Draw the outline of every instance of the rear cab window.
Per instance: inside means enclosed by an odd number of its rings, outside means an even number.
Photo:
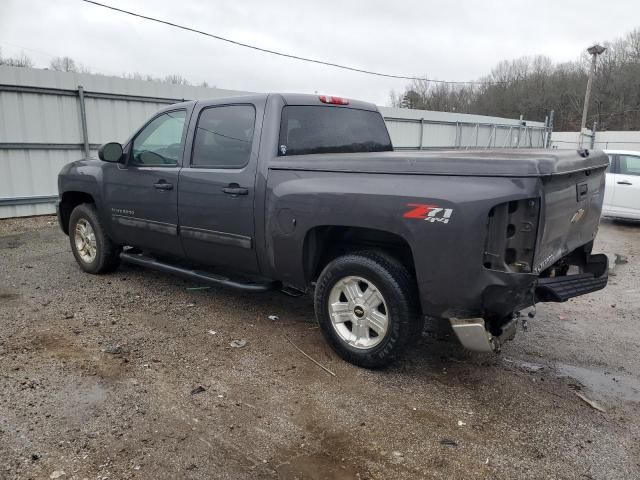
[[[289,105],[282,108],[278,153],[278,156],[301,155],[329,153],[348,153],[392,151],[393,147],[382,116],[379,112],[359,109],[330,106]]]

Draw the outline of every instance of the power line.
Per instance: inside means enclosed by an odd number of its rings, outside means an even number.
[[[474,85],[503,84],[510,83],[501,81],[494,82],[488,81],[451,81],[428,79],[423,77],[407,76],[382,73],[344,65],[290,54],[268,49],[248,44],[182,25],[136,13],[101,3],[91,0],[81,0],[84,2],[143,19],[163,24],[180,29],[203,35],[232,44],[266,53],[297,60],[339,68],[345,70],[382,77],[409,80],[421,80],[435,83],[446,84],[461,84]]]

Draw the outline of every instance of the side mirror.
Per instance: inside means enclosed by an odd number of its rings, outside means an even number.
[[[98,151],[98,156],[102,161],[109,162],[119,162],[123,155],[123,148],[121,144],[116,142],[109,142],[101,146]]]

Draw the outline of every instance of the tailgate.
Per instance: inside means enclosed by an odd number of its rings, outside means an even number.
[[[540,273],[550,266],[560,258],[580,247],[590,242],[595,238],[599,223],[604,195],[606,165],[592,169],[562,173],[558,173],[542,178],[543,186],[541,217],[539,241],[534,260],[535,272]]]

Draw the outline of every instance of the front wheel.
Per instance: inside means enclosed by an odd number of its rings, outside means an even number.
[[[73,254],[80,267],[86,272],[94,274],[106,273],[115,270],[119,264],[120,247],[114,244],[106,234],[99,220],[95,205],[86,203],[76,206],[70,215],[69,226],[69,238]]]
[[[405,267],[394,258],[378,252],[359,252],[337,258],[328,264],[318,278],[315,293],[315,311],[323,335],[339,356],[353,364],[367,368],[380,368],[386,366],[401,355],[408,345],[420,336],[423,324],[417,307],[415,281]]]

